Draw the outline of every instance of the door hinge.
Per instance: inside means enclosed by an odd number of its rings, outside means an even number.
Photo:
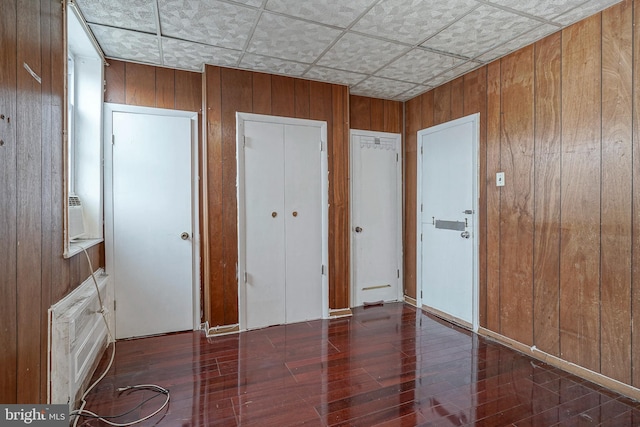
[[[421,146],[420,151],[421,156],[423,153],[423,146]]]
[[[247,283],[248,281],[248,274],[245,270],[244,275],[244,282]]]
[[[325,275],[325,265],[323,265],[325,264],[321,265],[321,275]]]
[[[247,137],[245,136],[243,136],[243,148],[246,148],[246,143]]]
[[[399,162],[399,153],[396,153],[396,161]]]
[[[420,240],[422,243],[423,237],[422,232],[420,236]]]
[[[400,278],[400,272],[398,268],[397,271],[397,278]]]
[[[323,141],[321,139],[320,144],[320,150],[321,152],[324,151]]]
[[[112,134],[112,145],[116,144],[115,143],[115,136],[116,135]]]
[[[423,297],[423,292],[421,289],[420,294],[421,300]]]
[[[421,204],[421,208],[420,211],[423,212],[423,204]]]
[[[116,310],[116,300],[114,300],[113,303],[113,309],[115,313]]]

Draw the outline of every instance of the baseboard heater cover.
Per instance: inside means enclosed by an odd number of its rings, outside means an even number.
[[[48,402],[54,404],[68,404],[72,411],[84,392],[104,351],[108,347],[109,336],[102,316],[98,297],[92,277],[90,277],[77,288],[49,309],[49,391]],[[100,268],[95,274],[103,303],[106,308],[113,307],[108,288],[108,276]],[[111,313],[106,311],[107,319],[111,325]]]

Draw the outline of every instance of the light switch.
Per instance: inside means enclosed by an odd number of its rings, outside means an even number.
[[[503,172],[499,172],[497,173],[496,174],[496,186],[501,187],[505,185],[505,173]]]

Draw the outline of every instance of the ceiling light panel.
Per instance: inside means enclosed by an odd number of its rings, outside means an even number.
[[[354,0],[346,1],[324,0],[309,1],[291,0],[268,0],[266,7],[267,10],[278,12],[304,19],[339,27],[346,28],[359,16],[370,7],[374,0]]]
[[[259,13],[256,9],[214,0],[191,1],[187,0],[158,0],[162,35],[231,49],[242,50],[246,44],[249,34],[248,30],[254,26]]]
[[[382,0],[367,13],[353,26],[352,30],[415,45],[438,31],[478,5],[475,0],[450,0],[446,1],[434,0]]]
[[[247,52],[301,62],[312,63],[342,32],[333,28],[266,12],[262,14],[247,48]]]
[[[539,21],[505,11],[491,6],[483,5],[462,18],[427,41],[422,45],[439,51],[447,52],[472,58],[484,52],[501,43],[502,40],[510,40],[540,25]]]
[[[155,8],[150,0],[76,0],[87,22],[153,33],[157,33]]]
[[[107,57],[118,58],[139,62],[157,64],[161,64],[160,54],[157,36],[128,30],[107,27],[91,24],[90,27],[99,42],[101,48]]]

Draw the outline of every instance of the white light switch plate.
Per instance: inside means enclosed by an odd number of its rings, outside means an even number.
[[[505,185],[505,173],[503,172],[499,172],[497,173],[496,174],[496,186],[501,187]]]

